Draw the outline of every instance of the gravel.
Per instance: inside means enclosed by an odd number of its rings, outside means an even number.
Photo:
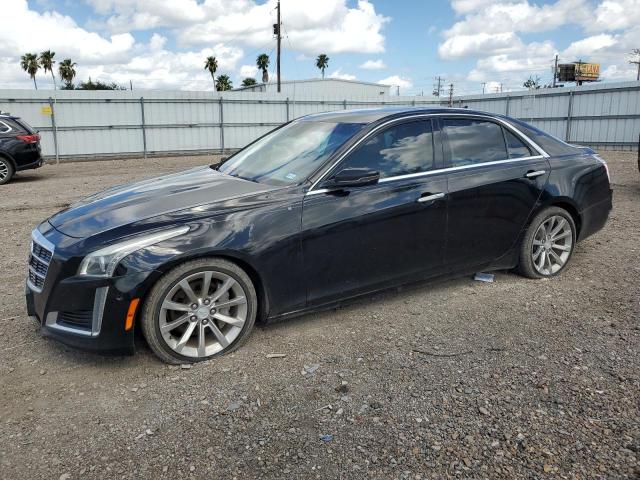
[[[41,337],[25,313],[23,295],[30,230],[43,219],[81,197],[111,185],[202,164],[209,159],[190,157],[52,165],[19,175],[12,184],[0,187],[2,213],[0,274],[0,477],[9,479],[144,478],[517,478],[638,478],[640,474],[640,178],[634,154],[603,152],[613,172],[614,210],[606,229],[578,245],[569,268],[558,278],[533,282],[508,272],[496,272],[493,283],[474,282],[472,277],[393,290],[347,307],[257,328],[243,349],[227,356],[188,368],[161,364],[141,340],[134,357],[108,357],[77,351]]]

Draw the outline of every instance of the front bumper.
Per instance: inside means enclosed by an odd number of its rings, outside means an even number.
[[[28,314],[40,324],[43,336],[50,337],[70,346],[87,350],[120,354],[134,354],[134,330],[125,331],[125,320],[130,300],[113,285],[108,286],[66,282],[65,286],[60,284],[50,296],[32,290],[27,282],[25,294]]]
[[[42,334],[74,347],[99,352],[122,354],[134,354],[134,328],[125,329],[125,323],[130,303],[135,298],[141,298],[147,283],[159,272],[130,273],[124,276],[109,278],[98,278],[80,277],[75,275],[76,265],[53,247],[61,234],[52,229],[47,235],[51,243],[35,230],[33,237],[35,244],[43,244],[51,250],[51,257],[46,269],[39,267],[40,277],[36,282],[33,276],[28,276],[25,288],[26,303],[28,315],[37,320],[41,327]],[[32,247],[31,256],[45,261],[49,256]]]

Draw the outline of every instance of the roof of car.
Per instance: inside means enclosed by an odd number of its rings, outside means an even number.
[[[345,110],[307,115],[300,120],[307,121],[319,121],[349,123],[371,123],[387,117],[391,117],[409,115],[419,113],[447,113],[454,114],[458,113],[471,114],[493,115],[486,112],[477,111],[464,108],[437,107],[387,107]]]

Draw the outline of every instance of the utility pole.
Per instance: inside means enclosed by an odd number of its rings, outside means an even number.
[[[485,90],[486,84],[488,82],[482,82],[482,94],[485,94]]]
[[[449,86],[449,95],[448,106],[451,107],[453,106],[453,98],[454,86],[452,82]]]
[[[400,96],[400,87],[399,85],[395,86],[397,87],[397,96]]]
[[[434,86],[433,96],[438,97],[440,97],[442,90],[442,84],[444,80],[441,76],[436,77],[436,83]]]
[[[582,75],[582,65],[585,63],[580,59],[576,62],[573,63],[578,67],[575,69],[576,76],[581,75]],[[581,86],[583,82],[582,80],[576,80],[576,84],[577,86]]]
[[[636,80],[640,82],[640,48],[636,48],[638,49],[633,49],[632,54],[633,55],[637,56],[637,60],[630,60],[629,63],[637,65],[637,73]]]
[[[274,32],[277,36],[277,73],[277,92],[280,93],[281,91],[281,9],[280,0],[278,0],[277,5],[277,23],[274,27]]]
[[[553,76],[552,87],[555,88],[556,86],[557,71],[558,65],[558,56],[556,53],[555,58],[555,59],[553,71]]]

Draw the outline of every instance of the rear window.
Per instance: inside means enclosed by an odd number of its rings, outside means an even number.
[[[513,119],[508,119],[512,124],[524,134],[543,149],[547,153],[552,156],[573,155],[580,153],[579,149],[566,143],[563,141],[533,126],[519,120]]]
[[[14,119],[14,122],[21,128],[30,134],[32,134],[36,133],[34,129],[25,121],[22,119]]]

